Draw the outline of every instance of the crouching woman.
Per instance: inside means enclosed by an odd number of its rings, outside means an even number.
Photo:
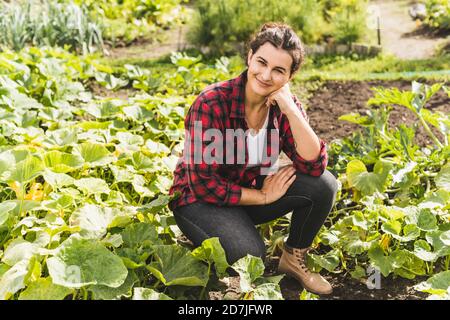
[[[191,106],[185,119],[186,137],[184,149],[174,172],[174,181],[169,193],[178,192],[182,195],[171,201],[169,206],[181,231],[197,246],[210,237],[218,237],[230,264],[249,254],[265,259],[266,251],[265,244],[255,226],[266,223],[292,212],[288,237],[284,245],[278,270],[295,278],[309,291],[319,294],[329,294],[333,291],[330,283],[318,273],[310,272],[305,263],[305,257],[315,237],[333,206],[338,186],[335,178],[327,169],[327,154],[325,142],[318,138],[308,122],[308,118],[299,100],[290,91],[288,83],[299,69],[304,57],[302,44],[298,37],[288,25],[276,23],[265,23],[252,39],[246,61],[247,67],[238,77],[208,86],[199,95]],[[281,150],[292,160],[292,164],[279,169],[277,159]]]

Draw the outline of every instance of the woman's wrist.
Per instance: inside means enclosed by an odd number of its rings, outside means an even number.
[[[266,205],[267,205],[267,193],[265,191],[261,190],[260,191],[263,195],[264,198],[263,202],[264,200],[263,204]]]

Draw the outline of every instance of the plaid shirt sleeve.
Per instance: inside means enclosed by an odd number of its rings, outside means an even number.
[[[216,102],[207,102],[205,97],[199,96],[194,102],[189,111],[185,121],[185,127],[189,136],[186,140],[185,148],[190,146],[189,160],[186,166],[187,176],[189,188],[197,199],[206,202],[220,206],[231,205],[237,205],[241,199],[242,187],[235,183],[221,176],[218,172],[220,165],[215,160],[211,163],[206,163],[203,156],[205,150],[211,142],[204,137],[206,129],[217,129],[222,131],[223,121],[224,115],[222,114],[224,109],[217,105]]]
[[[306,160],[300,156],[297,152],[294,138],[287,117],[283,114],[283,120],[281,125],[281,129],[284,133],[283,145],[282,149],[286,154],[293,162],[294,168],[302,173],[307,174],[313,176],[320,176],[326,169],[328,160],[328,156],[325,142],[320,139],[320,153],[317,159],[310,161]],[[293,97],[294,101],[304,117],[309,124],[309,119],[301,103],[294,94]]]

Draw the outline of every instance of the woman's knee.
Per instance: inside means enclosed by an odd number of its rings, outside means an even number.
[[[325,170],[323,174],[319,177],[319,187],[321,191],[329,197],[334,198],[339,188],[337,179],[336,178],[330,171],[326,170]]]
[[[314,196],[318,196],[321,200],[328,199],[334,199],[339,187],[337,180],[331,172],[326,169],[321,176],[316,177],[307,175],[300,173],[297,174],[296,186],[294,186],[294,193],[297,192],[303,195],[305,194],[309,194],[314,197]]]

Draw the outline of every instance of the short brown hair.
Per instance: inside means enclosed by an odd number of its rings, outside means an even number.
[[[255,34],[253,36],[248,45],[248,50],[252,49],[253,55],[264,43],[269,42],[277,48],[285,49],[289,53],[293,60],[291,68],[291,75],[295,74],[299,69],[304,60],[304,49],[300,39],[290,26],[284,23],[272,22],[268,22],[263,24],[259,31]],[[247,58],[245,58],[246,64],[248,67]]]

